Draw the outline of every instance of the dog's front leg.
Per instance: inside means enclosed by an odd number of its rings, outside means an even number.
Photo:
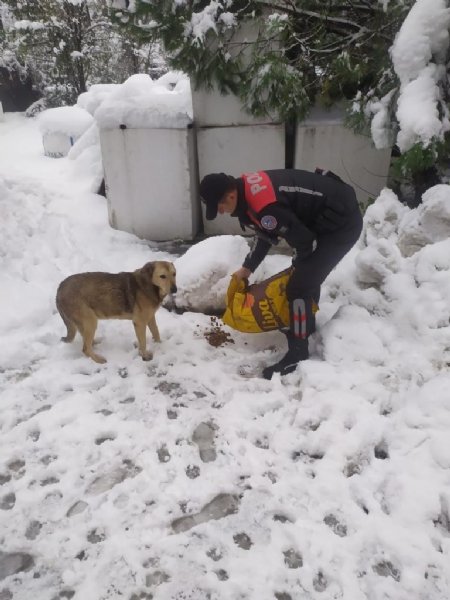
[[[139,353],[143,360],[146,361],[153,359],[153,354],[146,349],[146,325],[145,321],[140,321],[142,320],[136,321],[134,319],[133,323],[135,330],[138,343]]]
[[[155,342],[161,342],[161,340],[159,330],[156,322],[155,315],[151,316],[148,322],[148,326],[153,338]]]

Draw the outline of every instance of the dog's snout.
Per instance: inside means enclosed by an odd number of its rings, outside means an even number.
[[[172,284],[170,290],[171,294],[175,294],[177,291],[177,286],[174,284]]]

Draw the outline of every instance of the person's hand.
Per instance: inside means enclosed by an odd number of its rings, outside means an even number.
[[[242,267],[240,269],[236,271],[233,275],[238,281],[240,281],[244,279],[248,279],[252,273],[248,268]]]

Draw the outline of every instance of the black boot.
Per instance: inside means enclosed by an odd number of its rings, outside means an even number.
[[[290,332],[286,334],[288,342],[288,351],[284,357],[279,362],[272,366],[266,367],[262,372],[263,378],[270,380],[275,372],[285,375],[294,371],[300,361],[305,360],[309,358],[308,342],[307,338],[303,339],[294,337]]]

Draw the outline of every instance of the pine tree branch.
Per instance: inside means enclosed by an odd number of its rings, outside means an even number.
[[[280,11],[293,16],[307,16],[327,24],[331,23],[335,25],[353,28],[358,30],[362,28],[360,24],[345,18],[339,17],[334,17],[328,14],[322,14],[312,11],[296,8],[285,8],[265,1],[257,2],[257,4],[264,8],[269,8],[273,10]]]

